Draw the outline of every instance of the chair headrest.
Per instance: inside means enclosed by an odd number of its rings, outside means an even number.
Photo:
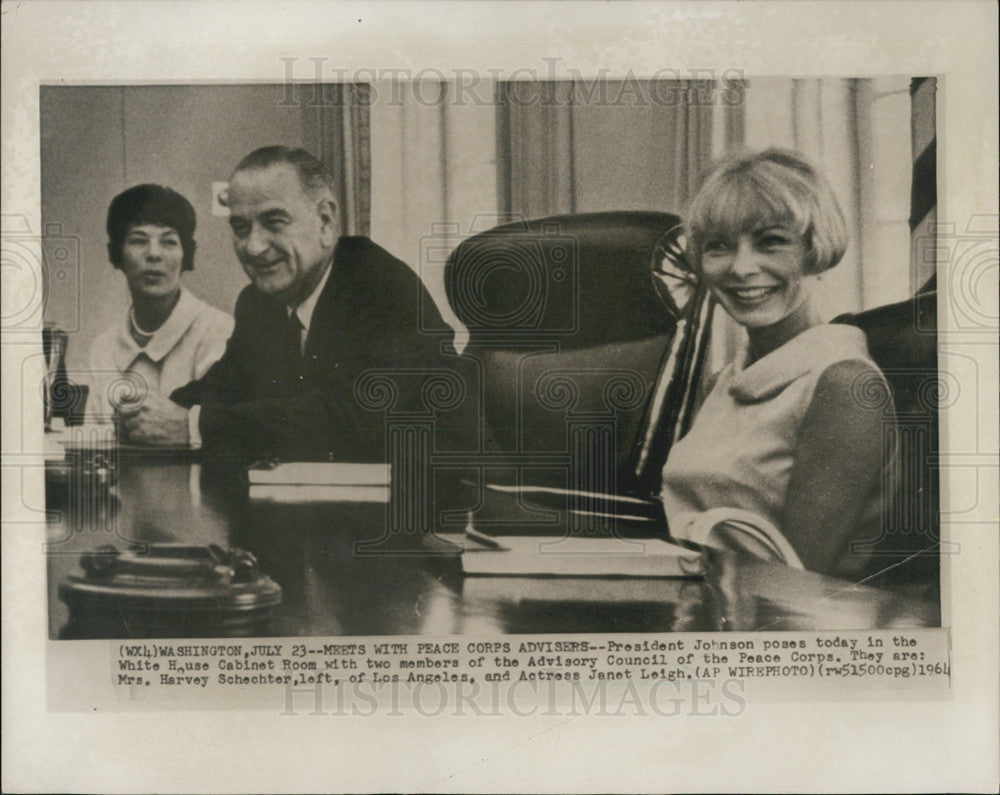
[[[671,309],[657,291],[653,277],[657,252],[680,234],[680,217],[669,213],[633,211],[558,216],[506,224],[467,239],[453,251],[446,264],[444,277],[448,299],[455,313],[469,329],[471,342],[506,340],[558,342],[563,349],[644,338],[672,332],[676,325]]]
[[[855,325],[865,332],[871,357],[884,371],[893,372],[905,370],[937,371],[937,296],[935,291],[921,292],[912,298],[901,302],[872,309],[856,314],[846,314],[838,317],[833,322]]]

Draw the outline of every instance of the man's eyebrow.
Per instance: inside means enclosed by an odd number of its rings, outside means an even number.
[[[255,215],[260,221],[265,222],[277,219],[286,219],[290,217],[286,210],[279,208],[272,208],[274,209],[265,210]],[[250,223],[252,217],[248,216],[240,215],[230,213],[228,223],[232,226],[238,223]]]
[[[284,209],[278,208],[273,208],[275,209],[265,210],[259,214],[262,219],[267,220],[275,218],[285,218],[289,217],[288,213]]]

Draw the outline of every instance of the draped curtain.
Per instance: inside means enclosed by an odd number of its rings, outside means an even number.
[[[911,212],[909,220],[911,236],[911,285],[915,291],[927,284],[935,274],[937,255],[937,191],[936,168],[936,78],[913,78],[910,83],[912,131],[913,174],[911,196]]]
[[[822,276],[815,295],[823,318],[903,299],[913,291],[909,274],[910,148],[909,86],[907,79],[756,78],[723,86],[705,81],[510,82],[497,84],[497,192],[500,211],[514,218],[615,209],[655,209],[683,214],[703,172],[715,158],[741,148],[789,147],[804,152],[826,173],[845,212],[850,230],[850,246],[840,265]],[[716,313],[709,372],[731,359],[743,333],[722,313]]]
[[[911,191],[911,109],[909,79],[901,77],[880,78],[753,78],[744,83],[744,101],[736,106],[716,105],[714,111],[713,154],[719,156],[741,147],[754,150],[774,146],[797,149],[815,161],[828,178],[846,216],[850,237],[849,248],[840,264],[820,276],[815,295],[820,314],[827,320],[845,312],[854,312],[906,299],[915,292],[922,277],[911,269],[909,223]],[[717,370],[733,357],[743,332],[721,311],[715,315],[708,371]]]
[[[304,148],[316,155],[329,169],[334,180],[342,234],[369,236],[371,224],[371,124],[369,108],[370,86],[365,84],[322,83],[296,86],[301,110],[301,134]]]
[[[681,212],[696,185],[698,176],[712,158],[712,85],[704,81],[569,80],[543,82],[503,82],[496,85],[497,203],[501,213],[511,218],[532,218],[556,214],[635,209]]]
[[[494,137],[495,109],[489,101],[472,102],[450,82],[425,81],[397,86],[377,82],[372,86],[382,100],[372,104],[372,184],[375,197],[371,223],[373,239],[412,266],[422,278],[444,319],[457,330],[455,345],[462,350],[468,335],[447,302],[442,271],[448,255],[464,238],[499,224],[496,201],[496,167]],[[492,86],[483,87],[484,96],[491,96]]]
[[[455,86],[447,83],[408,86],[392,94],[400,100],[371,104],[371,188],[377,200],[371,211],[372,236],[418,270],[451,323],[459,325],[447,306],[440,276],[447,253],[465,237],[510,219],[606,210],[645,209],[672,211],[683,216],[703,170],[717,157],[739,148],[791,147],[803,151],[825,171],[847,216],[851,240],[843,262],[821,277],[816,299],[824,318],[901,300],[914,292],[925,277],[910,264],[911,132],[915,128],[909,78],[754,78],[724,85],[707,81],[509,81],[492,84],[493,103],[459,101]],[[708,370],[716,369],[730,359],[742,332],[717,312]],[[344,119],[323,127],[328,145],[337,146]],[[380,97],[391,95],[387,87],[374,83]],[[362,108],[359,129],[369,129]],[[354,166],[356,176],[365,174],[365,166]]]

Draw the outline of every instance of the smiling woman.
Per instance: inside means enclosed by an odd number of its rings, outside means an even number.
[[[181,274],[194,268],[196,215],[194,209],[185,197],[167,187],[145,184],[127,189],[112,200],[107,215],[108,255],[112,265],[124,275],[132,301],[127,314],[97,337],[91,348],[89,414],[94,421],[109,421],[141,404],[172,413],[178,439],[188,438],[187,412],[165,399],[174,388],[202,375],[221,355],[232,329],[232,317],[198,299],[181,285]]]
[[[867,558],[851,553],[851,541],[877,536],[894,448],[883,444],[883,428],[893,413],[856,400],[860,385],[889,393],[884,377],[869,356],[864,334],[857,328],[821,323],[811,297],[816,275],[836,265],[846,251],[847,235],[843,215],[826,180],[797,152],[772,149],[725,160],[711,171],[689,208],[689,259],[718,303],[746,330],[746,344],[734,361],[719,373],[688,434],[673,446],[663,473],[663,497],[672,535],[705,543],[734,544],[736,523],[751,524],[792,547],[785,560],[824,573],[854,576],[867,567]]]

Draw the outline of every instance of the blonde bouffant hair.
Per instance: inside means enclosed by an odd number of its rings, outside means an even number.
[[[687,227],[689,262],[699,271],[705,243],[714,236],[721,235],[733,239],[745,232],[782,224],[803,237],[807,250],[804,269],[807,274],[816,274],[834,267],[843,258],[848,242],[847,226],[841,209],[827,180],[808,159],[796,151],[774,148],[758,152],[736,154],[720,161],[710,169],[689,208]]]

